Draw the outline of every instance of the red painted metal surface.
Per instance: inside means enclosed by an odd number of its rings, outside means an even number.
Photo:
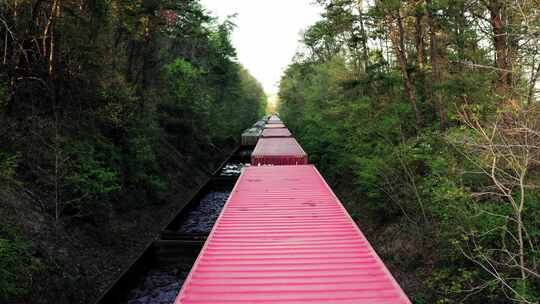
[[[294,137],[283,137],[279,138],[260,138],[251,156],[251,165],[300,165],[308,163],[308,157],[302,148],[298,143]]]
[[[286,128],[267,128],[269,129],[265,129],[262,133],[262,137],[291,137],[292,135],[290,131]]]
[[[268,122],[266,123],[271,124],[282,123],[282,122],[278,116],[274,115],[272,115],[268,120]]]
[[[286,128],[284,124],[280,123],[275,123],[277,124],[267,124],[265,125],[265,129],[269,129],[282,128]]]
[[[407,304],[411,303],[378,256],[314,166],[249,167],[242,174],[176,300],[174,304],[272,303],[303,304]]]

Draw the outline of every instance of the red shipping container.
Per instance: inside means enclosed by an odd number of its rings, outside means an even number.
[[[346,211],[314,166],[251,167],[246,169],[239,179],[182,288],[174,304],[270,303],[303,304],[311,303],[326,304],[410,304],[411,302]]]
[[[308,163],[308,156],[298,143],[294,137],[283,137],[281,138],[260,138],[251,156],[251,165],[300,165]]]
[[[274,115],[272,115],[267,122],[269,124],[273,124],[282,123],[282,122],[278,116]]]
[[[267,124],[265,125],[265,129],[271,129],[282,128],[286,128],[284,124],[280,123],[278,124]]]
[[[291,137],[292,135],[290,131],[286,128],[267,128],[269,129],[265,129],[262,133],[262,137],[267,137],[265,138],[272,137]]]

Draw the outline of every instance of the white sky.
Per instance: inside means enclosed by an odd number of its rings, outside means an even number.
[[[239,61],[261,82],[267,94],[277,94],[279,81],[283,71],[291,61],[299,45],[300,32],[318,20],[321,10],[318,6],[311,4],[313,0],[201,0],[202,5],[215,16],[219,16],[222,21],[227,15],[238,14],[234,21],[237,26],[233,34],[233,42],[236,47]]]

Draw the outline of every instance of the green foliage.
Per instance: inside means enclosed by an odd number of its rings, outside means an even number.
[[[104,195],[109,194],[120,189],[118,181],[118,173],[113,169],[107,167],[101,162],[86,155],[85,154],[75,168],[77,173],[72,180],[73,184],[83,189],[90,195],[98,197]]]
[[[192,142],[203,144],[208,144],[225,140],[233,134],[238,133],[261,115],[266,103],[264,93],[261,86],[244,68],[233,61],[236,55],[230,40],[231,31],[235,26],[228,20],[221,24],[212,24],[207,28],[208,36],[206,43],[207,58],[177,58],[171,63],[165,66],[165,73],[170,91],[174,94],[169,102],[163,102],[158,105],[163,113],[160,119],[162,126],[167,130],[190,137]],[[185,140],[173,137],[174,144],[185,149]]]
[[[438,291],[441,295],[439,299],[434,303],[441,304],[459,303],[452,298],[451,295],[459,294],[465,289],[472,288],[480,275],[478,271],[471,271],[464,267],[456,268],[445,267],[435,271],[431,277],[427,282],[427,287]],[[491,301],[496,300],[496,297],[489,296],[489,293],[493,293],[498,287],[497,282],[493,282],[485,287],[486,289],[487,298],[491,300]],[[470,299],[474,301],[474,296]]]
[[[28,254],[31,243],[21,238],[13,233],[4,233],[0,234],[0,299],[5,300],[13,296],[20,296],[29,293],[29,287],[28,282],[22,283],[28,278],[44,269],[38,260]]]
[[[467,6],[464,1],[433,1],[433,20],[428,21],[429,8],[422,2],[413,4],[400,1],[377,1],[361,10],[356,0],[318,0],[324,9],[322,19],[306,30],[303,39],[305,48],[288,68],[281,79],[279,113],[326,178],[351,201],[348,205],[349,212],[363,224],[371,221],[384,235],[372,234],[374,239],[384,238],[385,248],[394,240],[388,240],[387,231],[398,224],[402,233],[399,241],[414,242],[418,248],[397,249],[383,258],[391,264],[394,256],[400,256],[401,271],[414,273],[420,287],[408,294],[419,303],[506,303],[509,297],[521,303],[537,303],[540,288],[534,274],[523,277],[516,262],[519,256],[515,210],[489,176],[493,162],[493,153],[497,153],[497,171],[512,177],[516,167],[515,155],[531,155],[518,150],[526,142],[534,146],[529,136],[519,137],[530,123],[522,117],[512,121],[519,100],[514,100],[512,106],[503,107],[496,102],[501,97],[494,93],[491,48],[479,42],[483,35],[465,15],[485,14],[484,6]],[[523,255],[526,265],[538,272],[539,209],[537,185],[540,181],[536,166],[528,163],[526,195],[523,216],[526,244]],[[500,125],[519,124],[509,135],[519,138],[513,141],[499,140],[494,150],[473,153],[482,144],[474,129],[488,124],[504,111]],[[413,92],[422,121],[417,126],[409,92]],[[403,47],[395,44],[403,43],[405,62],[404,68],[398,64],[397,52]],[[430,31],[434,31],[438,49],[431,53]],[[517,202],[521,196],[515,184],[508,187]],[[441,111],[446,115],[445,128],[441,128]],[[440,80],[434,79],[434,68],[440,69]],[[500,278],[493,278],[492,269],[497,269]],[[432,271],[425,271],[425,265],[432,265]],[[408,77],[413,90],[405,84]],[[439,62],[430,57],[437,53]],[[534,113],[535,109],[530,108],[525,112]]]
[[[20,159],[20,155],[14,154],[16,155],[10,155],[4,152],[0,151],[0,180],[7,181],[14,181],[17,166]]]
[[[86,3],[64,2],[54,9],[54,2],[8,1],[0,3],[2,59],[0,63],[0,167],[0,188],[11,188],[15,182],[26,187],[24,191],[36,204],[35,208],[46,221],[43,226],[52,225],[61,234],[73,231],[68,225],[79,220],[97,225],[91,235],[96,237],[117,230],[117,217],[136,208],[144,208],[177,196],[182,186],[194,186],[222,155],[221,148],[229,149],[243,129],[259,119],[267,105],[263,88],[252,75],[238,63],[231,36],[235,26],[232,19],[220,23],[203,8],[199,1],[159,1],[97,0]],[[1,245],[10,257],[25,249],[22,243],[6,243],[0,234]],[[14,295],[17,283],[7,282],[15,285],[0,285],[0,294]],[[56,281],[63,281],[80,267],[67,265],[69,274],[50,274],[66,276]],[[55,299],[54,289],[44,291],[44,301]],[[78,302],[88,302],[82,293]],[[31,279],[29,273],[24,271],[19,274]],[[182,185],[180,180],[189,180],[190,185]],[[73,289],[80,289],[78,284],[71,284]],[[70,247],[54,243],[54,247]]]
[[[182,162],[204,157],[224,142],[237,137],[241,130],[259,118],[265,106],[265,96],[260,84],[236,60],[236,51],[230,38],[235,26],[231,18],[219,24],[197,1],[100,1],[81,7],[73,3],[66,3],[60,8],[62,17],[54,21],[55,53],[49,56],[40,44],[24,46],[23,52],[16,42],[18,36],[37,35],[45,30],[28,12],[34,8],[29,2],[7,3],[2,15],[15,40],[8,39],[6,58],[14,67],[0,71],[0,115],[12,129],[0,134],[2,145],[10,153],[0,154],[0,176],[4,179],[12,179],[17,162],[25,164],[21,176],[34,185],[49,207],[60,202],[75,211],[85,209],[87,214],[99,213],[103,206],[113,207],[119,196],[140,191],[147,195],[139,195],[145,203],[159,201],[169,189],[171,173],[159,166],[165,162]],[[156,156],[164,144],[170,150],[165,161]],[[38,7],[37,15],[51,11],[50,3]],[[32,64],[26,66],[28,53],[38,54]],[[12,99],[6,101],[8,92],[14,92]],[[11,11],[15,6],[20,13]]]
[[[98,117],[100,119],[105,123],[117,127],[128,127],[130,122],[136,120],[137,110],[140,100],[135,91],[136,91],[135,87],[127,83],[118,80],[101,89],[99,98],[102,100],[102,107],[99,108]]]
[[[208,105],[203,102],[206,101],[197,95],[202,93],[198,89],[201,80],[201,73],[199,69],[195,67],[187,61],[181,58],[179,58],[165,67],[168,79],[172,82],[171,85],[178,100],[180,105],[184,107],[191,107],[193,111],[203,112],[208,111]]]
[[[146,197],[132,198],[136,201],[145,198],[149,201],[154,202],[159,202],[164,194],[168,189],[167,181],[159,170],[159,159],[156,151],[159,144],[160,129],[156,126],[146,125],[146,126],[133,129],[130,135],[129,144],[130,142],[130,151],[127,157],[129,174],[129,178],[127,188],[128,195],[140,195],[142,189],[146,192]]]
[[[1,78],[0,81],[0,112],[1,114],[4,108],[7,104],[8,92],[8,86]]]
[[[119,155],[113,146],[98,142],[92,144],[81,142],[72,142],[66,147],[66,151],[69,155],[70,160],[65,165],[67,171],[63,174],[66,176],[61,185],[63,206],[68,213],[76,213],[90,214],[97,208],[101,208],[109,202],[112,196],[118,193],[121,189],[121,184],[119,170],[117,162]]]

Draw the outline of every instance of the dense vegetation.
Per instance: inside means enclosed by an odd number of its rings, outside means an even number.
[[[540,121],[538,85],[540,70],[540,2],[533,0],[459,0],[389,1],[317,0],[324,8],[323,18],[304,32],[302,48],[283,76],[280,87],[280,114],[323,173],[334,185],[355,218],[416,303],[538,303],[540,299],[540,170]]]
[[[265,109],[265,97],[260,85],[236,60],[230,37],[234,25],[230,20],[220,23],[206,12],[197,1],[53,0],[9,0],[0,2],[0,258],[0,302],[18,299],[25,303],[71,303],[86,302],[97,295],[95,285],[112,278],[100,276],[98,262],[107,265],[107,258],[91,250],[93,242],[122,248],[114,256],[130,254],[130,245],[115,244],[118,240],[115,233],[125,228],[119,224],[119,218],[135,209],[146,208],[145,214],[152,215],[154,206],[185,198],[185,192],[194,188],[201,172],[210,172],[213,164],[231,148],[241,131],[260,117]],[[86,269],[81,260],[97,269]],[[126,234],[135,232],[126,228]]]

